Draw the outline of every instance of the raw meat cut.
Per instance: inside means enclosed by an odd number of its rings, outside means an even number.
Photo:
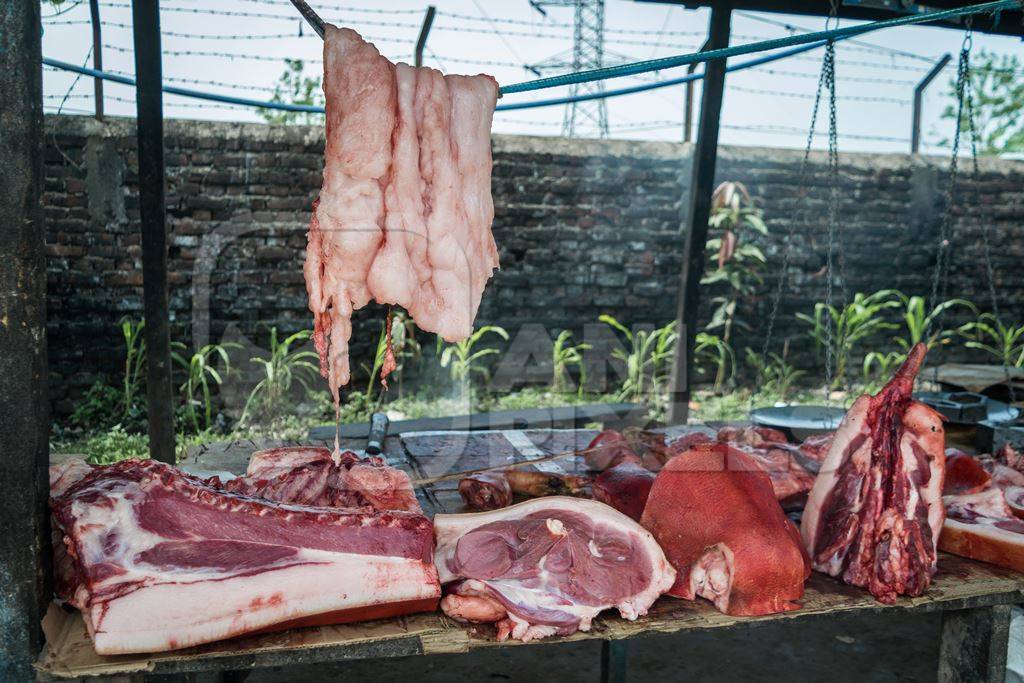
[[[824,460],[835,436],[834,432],[828,432],[809,436],[800,444],[799,448],[807,457],[820,463]]]
[[[775,443],[789,443],[785,433],[775,429],[761,426],[726,426],[719,430],[716,437],[719,442],[762,448]]]
[[[712,601],[720,611],[733,615],[758,615],[797,609],[810,568],[796,528],[785,515],[775,499],[768,477],[747,454],[727,444],[699,444],[692,449],[671,459],[656,477],[640,522],[654,535],[678,573],[676,580],[668,594],[690,600],[700,596]]]
[[[512,490],[508,480],[502,472],[483,472],[465,476],[459,481],[458,490],[466,506],[472,509],[482,511],[498,509],[506,507],[512,503]]]
[[[387,466],[379,456],[361,459],[352,451],[344,451],[335,457],[329,449],[320,447],[285,447],[256,452],[251,456],[246,475],[230,480],[221,486],[227,491],[287,503],[302,505],[422,512],[408,475],[400,470]]]
[[[938,538],[944,518],[942,495],[945,468],[944,435],[941,416],[926,405],[912,400],[913,383],[927,350],[923,344],[917,344],[889,382],[876,396],[860,396],[842,421],[807,502],[802,521],[802,535],[815,569],[870,591],[882,603],[893,603],[898,595],[920,596],[927,588],[936,569]]]
[[[943,495],[959,495],[976,493],[988,488],[992,481],[992,476],[981,464],[976,458],[955,449],[946,449],[946,465]]]
[[[59,584],[65,598],[80,609],[98,654],[106,655],[172,650],[258,631],[377,618],[434,609],[441,594],[433,559],[433,535],[430,521],[421,514],[399,511],[371,511],[290,505],[228,492],[218,488],[216,478],[206,482],[157,461],[126,460],[113,465],[94,467],[51,499],[52,512],[66,552],[67,573]]]
[[[514,494],[533,498],[547,496],[573,496],[588,495],[591,482],[589,477],[565,473],[542,470],[534,466],[528,465],[505,470],[504,475],[508,481],[511,489]]]
[[[594,499],[609,505],[638,522],[640,521],[647,499],[656,476],[654,472],[646,469],[635,463],[626,461],[619,464],[601,473],[595,480],[592,487]]]
[[[564,635],[589,630],[592,619],[601,611],[615,606],[623,618],[634,619],[646,613],[657,597],[671,586],[676,574],[650,534],[629,518],[599,502],[575,498],[549,497],[524,502],[498,511],[456,515],[437,515],[434,521],[437,546],[434,560],[447,593],[440,604],[445,613],[457,620],[496,623],[498,640],[511,638],[526,641],[557,634]]]
[[[590,470],[603,471],[622,462],[629,461],[639,464],[641,460],[639,455],[635,452],[629,441],[618,430],[608,429],[602,431],[593,439],[585,450],[585,462]]]
[[[434,332],[450,342],[469,336],[484,287],[499,261],[491,230],[492,219],[490,125],[498,94],[497,82],[489,76],[444,76],[434,69],[392,64],[353,30],[326,25],[324,39],[324,89],[327,107],[324,182],[311,219],[304,272],[314,324],[314,341],[335,402],[350,376],[348,353],[352,312],[372,301],[403,306],[421,329]]]
[[[939,541],[940,550],[1024,572],[1024,520],[1024,490],[1019,483],[1024,476],[1008,463],[1017,464],[1017,453],[1011,448],[1003,447],[995,456],[985,455],[974,457],[952,448],[947,451],[947,463],[954,463],[946,478],[956,477],[958,483],[946,486],[946,494],[943,499],[946,507],[946,518]]]
[[[598,434],[591,442],[585,452],[585,459],[589,469],[603,471],[624,462],[633,462],[655,472],[659,470],[668,459],[695,444],[709,442],[713,439],[702,431],[693,431],[668,439],[664,433],[630,427],[621,432],[611,429],[607,429]]]

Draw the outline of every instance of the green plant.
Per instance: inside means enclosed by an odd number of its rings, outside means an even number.
[[[733,350],[727,341],[718,335],[703,331],[697,333],[695,337],[694,354],[694,366],[699,374],[706,374],[705,367],[709,364],[715,368],[715,380],[714,393],[721,393],[721,389],[725,382],[732,379],[735,373],[735,360]]]
[[[441,349],[440,363],[443,368],[448,368],[451,379],[460,389],[464,395],[468,392],[472,374],[476,373],[486,378],[489,374],[487,368],[479,365],[480,359],[490,355],[499,354],[498,350],[494,348],[485,348],[474,351],[474,347],[488,334],[493,334],[507,341],[510,337],[506,330],[499,326],[485,325],[473,331],[471,335],[462,341],[447,344]]]
[[[402,383],[405,365],[409,360],[418,359],[421,355],[421,346],[415,335],[416,327],[411,317],[403,311],[398,310],[390,313],[391,337],[391,348],[397,365],[389,376],[398,386],[398,395],[402,396]],[[367,389],[364,395],[368,403],[372,402],[375,389],[379,386],[377,380],[387,352],[388,345],[387,326],[388,322],[385,320],[379,336],[372,367],[365,364],[361,366],[368,375]]]
[[[731,353],[733,326],[748,326],[737,318],[737,307],[742,298],[753,294],[762,281],[760,271],[767,261],[761,248],[741,237],[741,233],[769,234],[760,209],[756,208],[745,186],[738,182],[722,182],[713,193],[709,229],[720,231],[720,235],[706,241],[707,258],[715,265],[714,269],[702,278],[701,284],[726,290],[710,297],[715,308],[706,331],[721,330],[718,336]],[[731,364],[718,361],[714,389],[719,394],[727,381],[727,369]],[[723,356],[720,348],[716,353]]]
[[[898,291],[894,291],[894,295],[898,298],[903,307],[901,318],[904,325],[905,336],[892,338],[906,354],[916,343],[925,342],[929,350],[938,344],[946,345],[957,332],[957,329],[934,329],[940,322],[945,312],[957,306],[964,306],[977,315],[977,309],[972,303],[964,299],[952,299],[938,304],[928,310],[924,296],[908,296]]]
[[[853,301],[841,307],[834,306],[819,302],[815,304],[813,317],[799,312],[796,317],[812,327],[810,335],[818,347],[831,355],[835,362],[834,373],[830,388],[835,389],[841,387],[845,381],[847,365],[855,343],[879,332],[898,327],[882,318],[885,311],[901,306],[893,290],[880,290],[871,294],[856,293]]]
[[[791,389],[796,382],[805,372],[797,369],[787,362],[788,350],[788,339],[783,346],[783,351],[781,355],[770,351],[765,358],[755,352],[749,347],[745,349],[746,361],[757,372],[759,392],[764,398],[774,402],[785,401]]]
[[[992,313],[982,313],[977,320],[962,325],[958,330],[962,336],[968,339],[965,344],[967,347],[984,351],[993,356],[1004,366],[1017,368],[1024,367],[1024,325],[1006,325]]]
[[[317,353],[309,351],[293,350],[292,346],[310,339],[313,331],[303,330],[295,333],[279,341],[277,328],[272,326],[270,341],[270,358],[252,357],[250,362],[260,367],[263,376],[252,389],[246,401],[239,423],[246,424],[257,416],[264,416],[273,419],[281,413],[283,404],[292,392],[294,383],[298,383],[307,393],[311,390],[309,381],[315,377],[319,371],[319,366],[310,361],[318,359]]]
[[[88,462],[92,464],[108,464],[130,458],[147,458],[149,451],[148,435],[129,433],[121,424],[117,424],[108,430],[94,434],[85,439],[81,446]]]
[[[279,103],[309,105],[324,105],[324,98],[321,88],[322,80],[319,76],[309,77],[305,76],[303,59],[286,59],[284,70],[274,87],[274,92],[270,99],[271,102]],[[263,108],[258,110],[259,115],[268,123],[277,124],[310,124],[322,121],[322,116],[313,113],[284,111]]]
[[[557,393],[564,393],[567,383],[570,379],[569,367],[576,366],[579,371],[579,379],[577,394],[582,396],[586,380],[582,352],[593,347],[588,343],[571,344],[573,335],[571,330],[562,330],[554,341],[552,351],[553,374],[552,381],[552,390]]]
[[[123,397],[121,391],[102,381],[96,381],[85,393],[77,403],[70,417],[70,422],[75,428],[85,431],[91,431],[99,429],[108,429],[116,424],[123,409]]]
[[[145,325],[144,319],[136,323],[126,317],[121,320],[120,325],[125,345],[126,353],[122,385],[122,414],[124,418],[137,417],[132,414],[136,398],[140,392],[143,384],[144,370],[146,366],[146,346],[143,334]]]
[[[678,337],[677,323],[673,321],[662,327],[650,331],[642,330],[634,332],[628,329],[611,315],[603,314],[598,319],[623,335],[628,343],[628,349],[617,348],[612,352],[612,356],[625,364],[626,374],[617,395],[619,400],[646,401],[656,404],[660,402],[663,389],[667,381],[667,372]]]
[[[872,351],[865,354],[862,365],[862,376],[864,384],[864,391],[868,393],[876,393],[889,381],[897,367],[906,360],[907,350],[901,352],[891,351],[885,353]]]
[[[213,404],[211,386],[211,381],[219,387],[231,371],[228,349],[242,349],[241,343],[227,342],[222,344],[207,344],[187,358],[176,352],[172,352],[172,356],[186,372],[186,381],[179,387],[182,394],[185,419],[189,422],[196,433],[209,429],[212,425]],[[219,371],[214,367],[219,359],[223,365],[223,372]]]

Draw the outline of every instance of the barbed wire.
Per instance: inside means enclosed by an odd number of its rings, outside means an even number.
[[[815,95],[811,93],[755,88],[750,88],[742,86],[727,84],[727,89],[750,94],[765,95],[776,97],[781,97],[805,99],[815,99]],[[878,103],[895,104],[903,106],[908,106],[912,103],[909,99],[879,96],[868,96],[851,95],[836,97],[840,100]]]

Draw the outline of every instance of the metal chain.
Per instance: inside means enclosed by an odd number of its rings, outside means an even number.
[[[782,254],[783,259],[773,295],[766,331],[761,351],[762,368],[767,366],[768,354],[779,311],[783,291],[787,282],[797,228],[800,223],[809,224],[809,211],[806,205],[808,194],[807,187],[805,183],[820,106],[822,91],[825,81],[826,69],[823,61],[819,75],[805,147],[798,170],[796,186],[801,193],[800,199],[804,201],[803,221],[791,220],[786,235],[786,239]],[[753,393],[751,393],[750,402],[752,408]]]
[[[952,258],[953,214],[959,181],[959,155],[967,95],[970,55],[972,44],[971,23],[968,19],[967,25],[959,56],[955,89],[957,100],[957,114],[948,173],[948,179],[945,196],[945,208],[940,227],[935,266],[933,270],[930,298],[930,309],[933,310],[947,298],[949,274]],[[941,311],[933,323],[940,332],[943,328],[945,311]],[[935,367],[940,366],[944,349],[940,343],[935,356]],[[934,330],[930,328],[926,330],[926,338],[930,338]]]
[[[983,248],[986,271],[987,287],[992,309],[997,325],[1001,325],[1002,321],[995,284],[995,276],[988,220],[981,214],[983,205],[980,186],[980,175],[978,163],[978,132],[975,124],[974,97],[973,84],[970,77],[969,59],[965,71],[964,103],[966,114],[971,154],[972,186],[975,202],[974,212],[981,226]],[[1006,385],[1012,402],[1016,401],[1015,391],[1013,386],[1009,367],[1004,358],[1002,363]]]
[[[834,301],[833,288],[834,259],[838,200],[838,177],[835,99],[835,47],[833,42],[828,42],[824,63],[826,85],[829,89],[829,111],[830,117],[828,139],[828,173],[830,189],[829,205],[827,215],[826,294],[826,308],[832,310]],[[835,368],[836,362],[834,350],[835,338],[832,321],[826,327],[825,371],[826,379],[826,403],[830,405],[831,390],[835,376]]]

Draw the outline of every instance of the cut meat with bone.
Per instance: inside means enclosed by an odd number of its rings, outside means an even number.
[[[223,486],[226,491],[287,503],[302,505],[422,512],[408,475],[400,470],[387,466],[379,456],[361,459],[350,451],[341,452],[336,459],[328,448],[312,447],[286,447],[256,452],[251,456],[246,475],[226,482]]]
[[[946,449],[946,465],[943,495],[959,495],[977,493],[989,487],[992,481],[992,476],[976,458],[955,449]]]
[[[602,610],[615,607],[624,618],[634,619],[646,613],[657,597],[671,586],[676,575],[652,535],[624,515],[599,502],[575,498],[547,497],[518,504],[496,511],[457,515],[437,515],[434,520],[437,545],[435,561],[447,594],[440,605],[447,615],[460,620],[496,623],[500,640],[511,638],[526,641],[557,634],[566,635],[579,630],[589,630],[592,619]]]
[[[840,425],[811,492],[802,519],[802,535],[815,569],[857,586],[866,587],[880,602],[893,603],[898,595],[920,595],[926,590],[936,569],[938,538],[944,518],[942,495],[945,468],[944,435],[941,417],[932,409],[911,399],[913,384],[927,349],[918,343],[890,381],[877,395],[858,397]]]
[[[64,597],[80,609],[97,652],[104,655],[173,650],[256,631],[305,625],[338,623],[434,609],[441,592],[433,562],[433,535],[430,520],[419,514],[397,511],[380,512],[288,505],[227,492],[217,487],[216,478],[207,483],[156,461],[127,460],[113,465],[93,468],[50,500],[54,518],[66,552],[67,574],[62,582]]]
[[[465,505],[470,509],[484,511],[498,509],[506,507],[512,503],[512,489],[506,476],[500,472],[483,472],[465,476],[459,481],[458,489]]]
[[[797,609],[810,568],[796,528],[785,515],[775,499],[768,477],[745,453],[726,444],[701,444],[669,461],[654,481],[642,518],[642,525],[651,531],[678,572],[677,579],[669,594],[691,600],[700,596],[712,601],[719,610],[732,615],[758,615]]]
[[[304,272],[314,324],[314,341],[334,398],[350,376],[348,353],[352,312],[372,301],[403,306],[421,329],[434,332],[450,342],[469,336],[485,284],[499,263],[491,228],[492,221],[490,127],[499,90],[491,76],[445,76],[432,69],[392,64],[354,31],[327,24],[324,37],[324,88],[327,112],[324,182],[310,225]]]

